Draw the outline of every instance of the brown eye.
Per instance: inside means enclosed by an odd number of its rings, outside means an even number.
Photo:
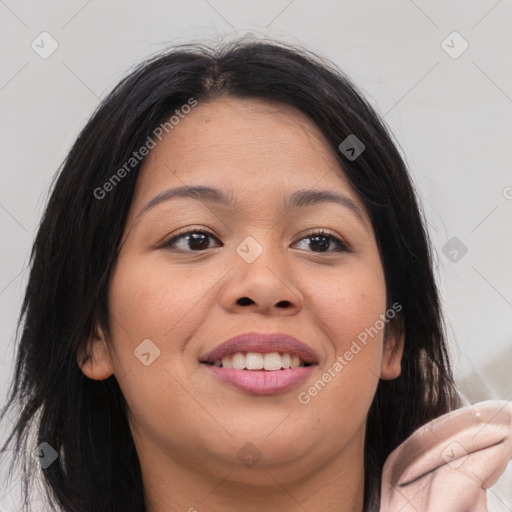
[[[178,235],[165,242],[161,247],[171,250],[176,250],[176,252],[192,252],[203,251],[209,248],[210,238],[216,238],[210,233],[205,231],[195,230],[192,230],[185,232]]]
[[[334,235],[329,232],[322,231],[312,233],[307,236],[302,238],[301,240],[309,240],[306,245],[314,252],[334,252],[349,251],[348,247],[341,239]],[[335,246],[339,249],[334,251],[328,249]]]

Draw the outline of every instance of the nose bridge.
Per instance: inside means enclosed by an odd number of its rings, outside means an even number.
[[[257,268],[259,273],[259,271],[283,274],[280,278],[285,280],[287,267],[286,262],[287,255],[283,248],[282,239],[278,227],[274,225],[270,227],[268,223],[257,229],[251,228],[251,230],[244,232],[245,236],[235,247],[236,254],[241,259],[243,263],[237,261],[236,264],[241,263],[242,269],[249,271],[253,268]]]
[[[235,248],[236,257],[234,261],[235,274],[231,278],[228,284],[224,289],[222,298],[223,306],[229,309],[250,306],[262,311],[268,311],[274,307],[283,308],[298,307],[302,302],[292,275],[286,264],[286,255],[282,252],[279,240],[270,230],[261,229],[245,237]]]

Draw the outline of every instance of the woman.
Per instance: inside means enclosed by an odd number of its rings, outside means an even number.
[[[396,471],[383,480],[384,461],[419,427],[458,408],[449,362],[426,230],[406,167],[381,120],[342,72],[309,52],[272,42],[237,41],[216,49],[197,46],[180,47],[142,63],[104,100],[77,139],[55,183],[32,251],[32,267],[24,303],[16,372],[9,404],[23,403],[19,419],[8,442],[32,452],[25,469],[27,476],[40,463],[53,504],[66,511],[96,511],[243,510],[374,511],[395,508],[402,481],[380,489],[396,479]],[[394,452],[395,470],[410,453]],[[500,418],[503,433],[508,420],[506,407]],[[30,426],[36,429],[37,443],[28,440]],[[434,445],[420,443],[424,455]],[[482,410],[488,425],[493,416]],[[455,435],[449,428],[441,439]]]

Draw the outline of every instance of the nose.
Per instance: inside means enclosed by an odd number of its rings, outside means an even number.
[[[249,263],[236,255],[233,268],[228,274],[228,280],[221,292],[221,305],[230,312],[244,312],[248,310],[252,312],[267,315],[274,313],[280,315],[296,315],[304,305],[304,300],[296,282],[296,277],[286,264],[284,258],[280,258],[273,252],[264,249],[255,260]]]

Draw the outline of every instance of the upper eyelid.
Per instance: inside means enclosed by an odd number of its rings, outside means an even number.
[[[218,236],[208,229],[201,227],[193,227],[191,228],[183,228],[187,231],[182,231],[177,233],[166,239],[165,243],[173,240],[179,237],[189,234],[193,233],[202,232],[207,234],[218,239]],[[299,240],[305,237],[321,234],[327,235],[331,236],[335,238],[339,238],[342,242],[346,243],[344,239],[339,235],[332,231],[326,228],[312,228],[305,233],[301,234]]]

